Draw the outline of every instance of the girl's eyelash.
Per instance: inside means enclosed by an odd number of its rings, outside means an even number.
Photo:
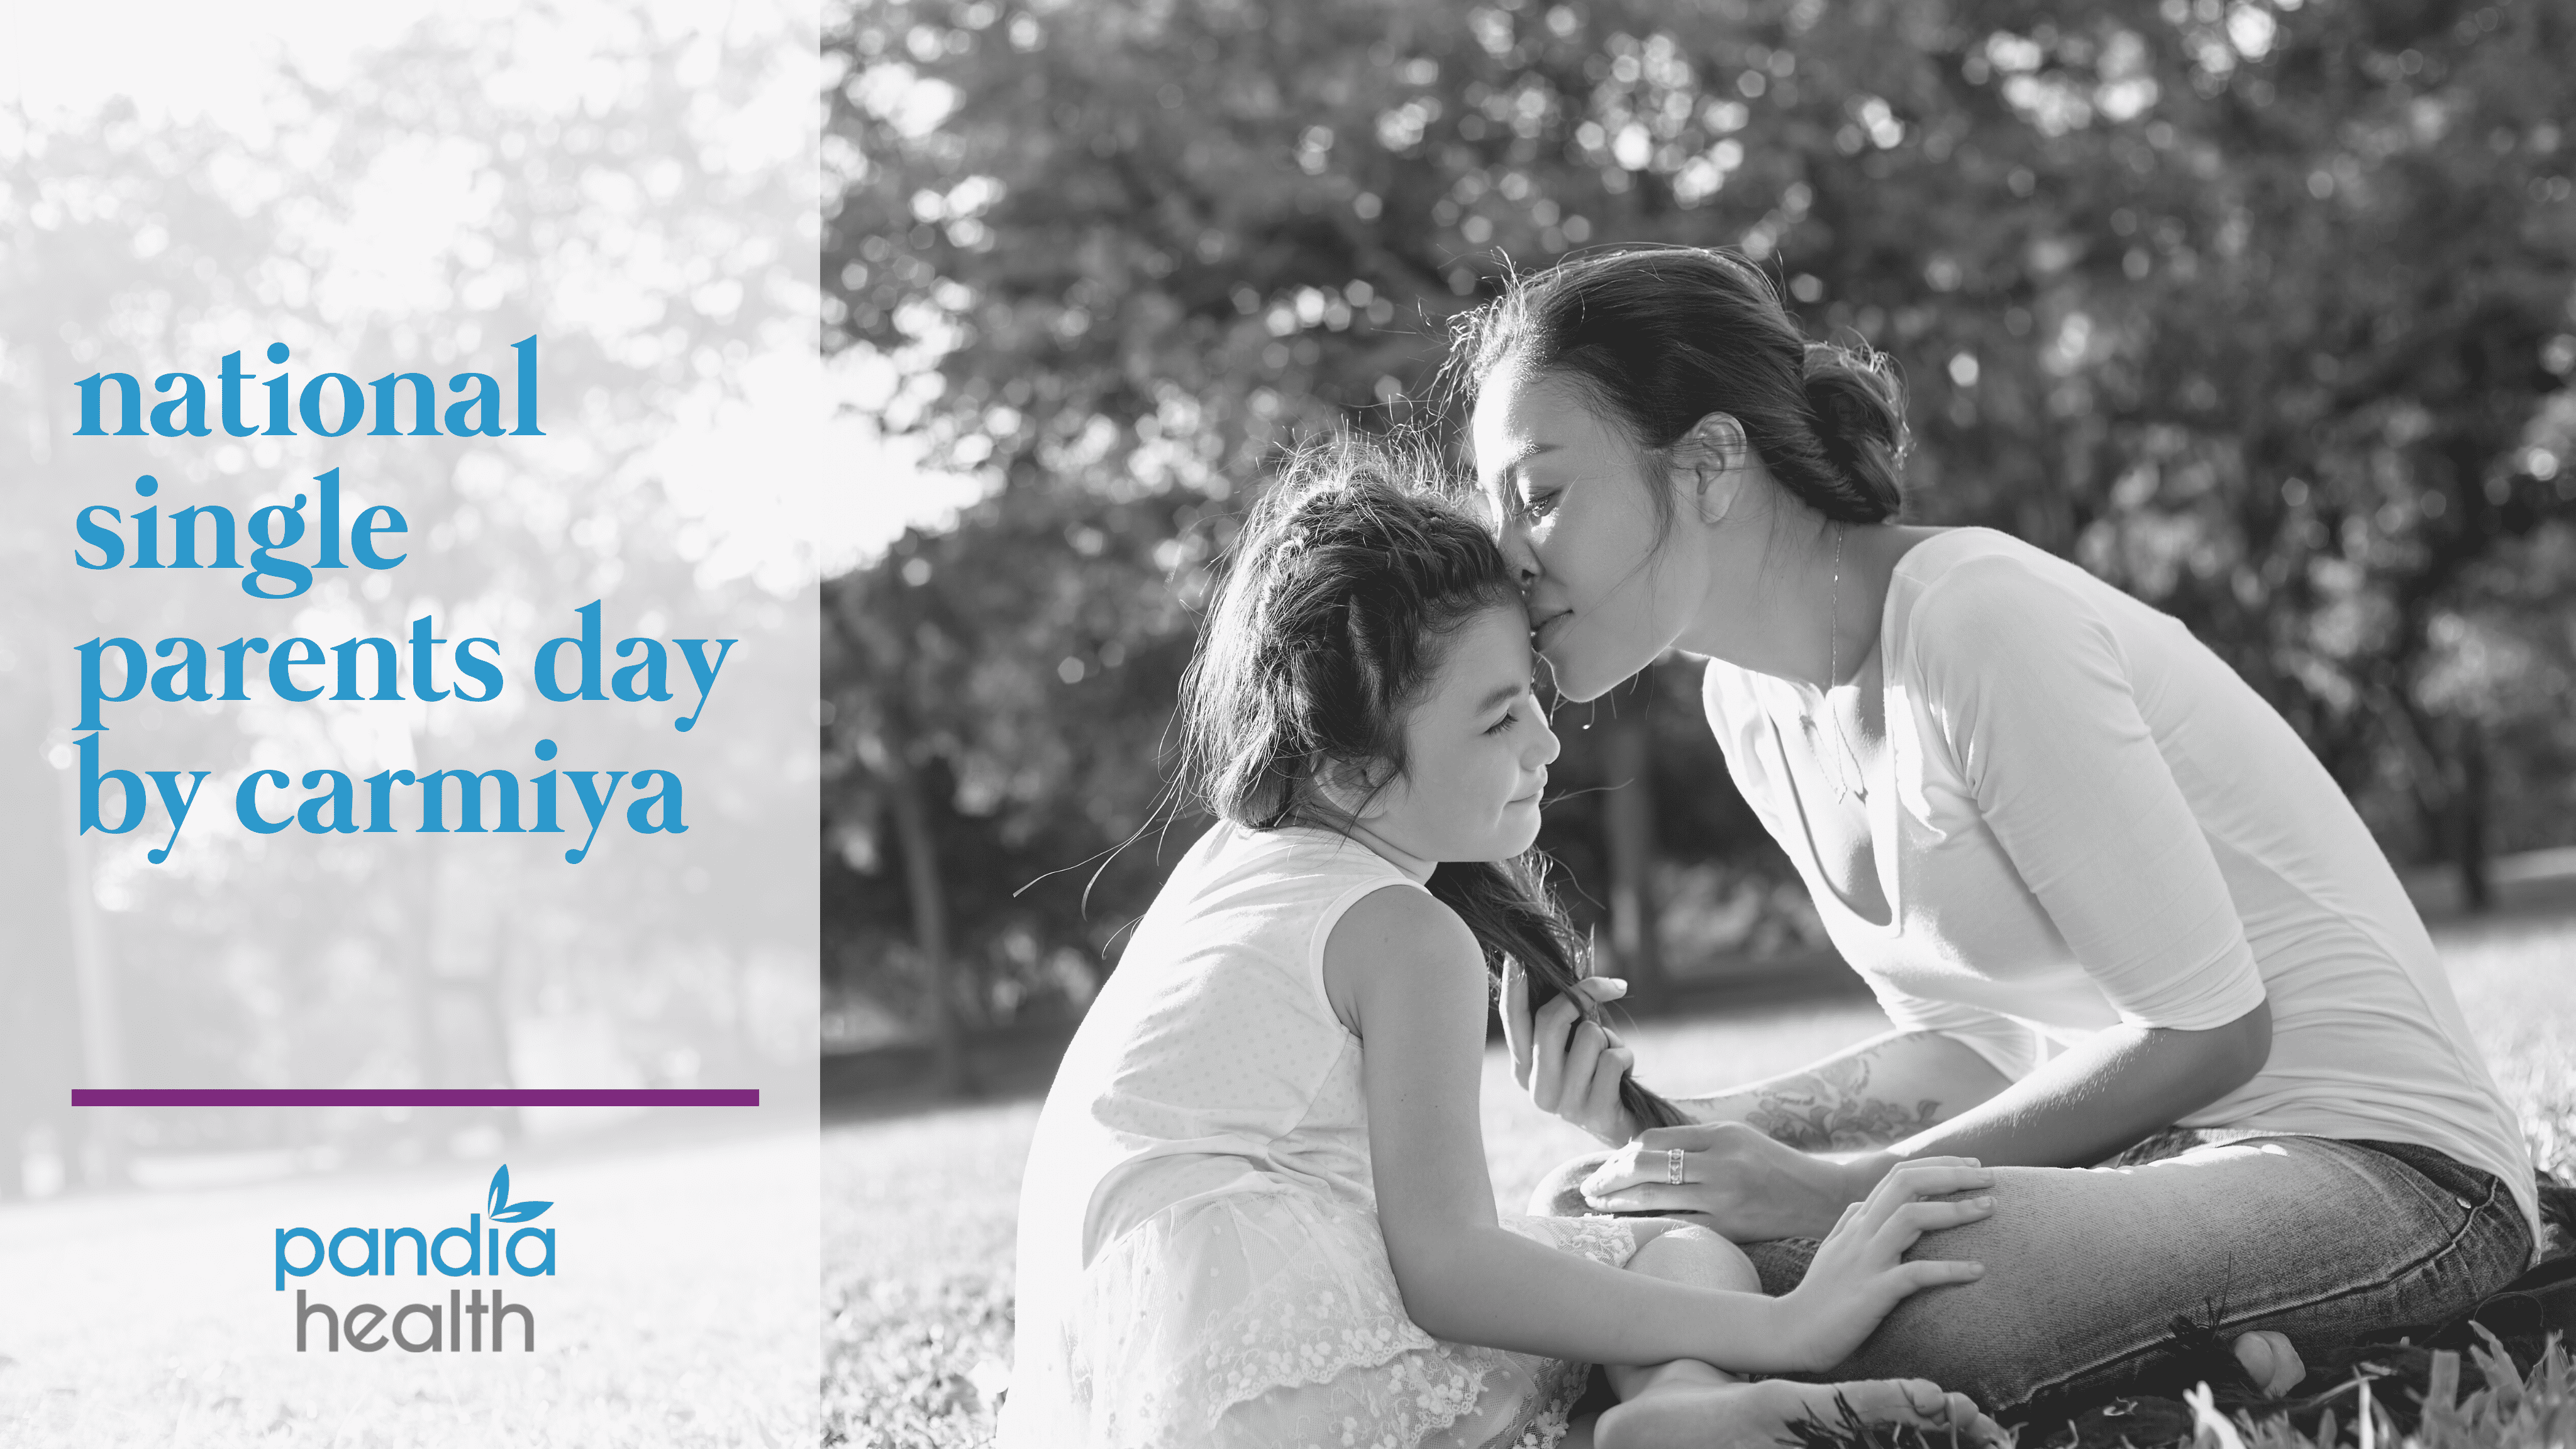
[[[1496,723],[1485,730],[1485,734],[1490,735],[1502,733],[1512,727],[1518,716],[1518,711],[1516,707]]]

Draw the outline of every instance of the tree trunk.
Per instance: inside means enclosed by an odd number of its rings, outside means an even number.
[[[904,854],[908,894],[917,946],[922,955],[927,978],[935,1061],[934,1080],[942,1094],[956,1095],[969,1090],[971,1084],[963,1044],[949,956],[946,906],[927,805],[922,796],[917,775],[897,746],[886,773],[890,802]]]
[[[513,937],[506,916],[496,915],[493,922],[492,947],[486,972],[473,982],[473,996],[490,1045],[493,1077],[484,1084],[509,1089],[519,1087],[512,1055],[513,1032],[508,1007],[508,994],[514,955]],[[525,1110],[514,1105],[490,1109],[487,1118],[496,1124],[507,1143],[515,1144],[525,1136]]]
[[[439,1000],[440,904],[448,862],[444,854],[431,850],[431,841],[410,840],[412,862],[402,873],[408,888],[401,893],[403,919],[390,953],[404,1003],[404,1042],[411,1064],[410,1085],[423,1089],[451,1087]],[[471,1120],[470,1109],[430,1107],[412,1109],[380,1128],[390,1137],[406,1138],[429,1153]]]
[[[0,834],[0,920],[7,923],[0,955],[0,1203],[24,1192],[25,1150],[33,1134],[41,1131],[59,1154],[78,1155],[77,1141],[84,1124],[118,1120],[118,1111],[70,1108],[68,1087],[120,1085],[87,1069],[80,973],[89,968],[76,961],[74,918],[90,880],[74,863],[86,853],[74,831],[78,808],[71,772],[52,769],[45,760],[45,733],[60,720],[46,681],[64,670],[30,667],[31,689],[0,689],[0,817],[18,828]]]
[[[1610,871],[1611,967],[1630,983],[1630,1000],[1644,1002],[1660,994],[1663,983],[1656,928],[1658,913],[1653,887],[1654,840],[1651,732],[1645,709],[1652,692],[1652,680],[1641,674],[1639,681],[1622,689],[1609,725],[1604,762],[1610,787],[1604,803],[1605,845]]]
[[[2493,907],[2493,888],[2488,836],[2491,785],[2486,733],[2481,721],[2463,718],[2458,727],[2458,787],[2454,802],[2454,857],[2459,873],[2463,908],[2472,913],[2484,913]]]
[[[77,1007],[76,1021],[79,1068],[73,1084],[95,1088],[128,1088],[122,1004],[95,893],[95,855],[84,835],[74,832],[70,823],[79,820],[77,771],[57,770],[60,838],[65,844],[69,958]],[[123,1185],[127,1176],[129,1109],[97,1109],[72,1113],[76,1143],[65,1143],[67,1154],[75,1158],[77,1179],[90,1186]],[[50,680],[54,699],[71,698],[67,668],[57,660]],[[17,1169],[13,1151],[7,1168]]]
[[[120,1003],[94,893],[94,856],[86,841],[73,836],[69,845],[70,945],[79,1008],[77,1020],[82,1068],[79,1084],[107,1088],[127,1087]],[[89,1186],[121,1185],[126,1179],[128,1142],[124,1109],[103,1109],[74,1114],[79,1125],[78,1176]],[[60,772],[67,793],[78,789],[71,771]]]

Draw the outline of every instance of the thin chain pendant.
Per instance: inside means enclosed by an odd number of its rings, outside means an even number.
[[[1828,761],[1829,754],[1816,721],[1811,717],[1801,713],[1800,724],[1812,758],[1822,762]],[[1843,760],[1837,755],[1830,758],[1831,769],[1828,783],[1834,802],[1839,805],[1847,801],[1851,793]]]
[[[1836,767],[1838,779],[1848,774],[1847,794],[1856,796],[1864,802],[1868,799],[1866,775],[1856,752],[1852,747],[1848,738],[1836,720],[1834,727],[1835,742],[1840,750]]]

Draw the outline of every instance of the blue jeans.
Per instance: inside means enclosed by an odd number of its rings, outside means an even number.
[[[1907,1257],[1978,1259],[1989,1270],[1979,1282],[1930,1289],[1905,1300],[1851,1357],[1820,1379],[1924,1376],[2001,1414],[2044,1400],[2115,1394],[2156,1362],[2176,1316],[2186,1316],[2223,1337],[2265,1328],[2286,1334],[2313,1373],[2340,1371],[2373,1333],[2401,1325],[2440,1323],[2500,1288],[2526,1269],[2533,1246],[2527,1224],[2503,1182],[2429,1148],[2306,1137],[2272,1137],[2190,1146],[2194,1133],[2167,1133],[2099,1168],[1996,1168],[1995,1213],[1985,1221],[1926,1235]],[[1770,1294],[1796,1287],[1816,1246],[1812,1238],[1743,1244]],[[1580,1194],[1566,1195],[1598,1157],[1561,1167],[1539,1191],[1548,1206],[1581,1210]]]

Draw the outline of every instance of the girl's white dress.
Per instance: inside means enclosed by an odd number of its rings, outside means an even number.
[[[1561,1439],[1585,1366],[1433,1339],[1408,1319],[1391,1272],[1376,1218],[1358,1040],[1327,1002],[1320,966],[1330,928],[1351,904],[1378,888],[1422,889],[1378,854],[1329,832],[1298,827],[1255,832],[1221,822],[1176,867],[1068,1049],[1039,1119],[1020,1206],[1015,1366],[998,1425],[1000,1449],[1363,1446],[1367,1449],[1544,1449]],[[1618,1267],[1636,1250],[1635,1229],[1619,1219],[1505,1219],[1511,1230]]]

